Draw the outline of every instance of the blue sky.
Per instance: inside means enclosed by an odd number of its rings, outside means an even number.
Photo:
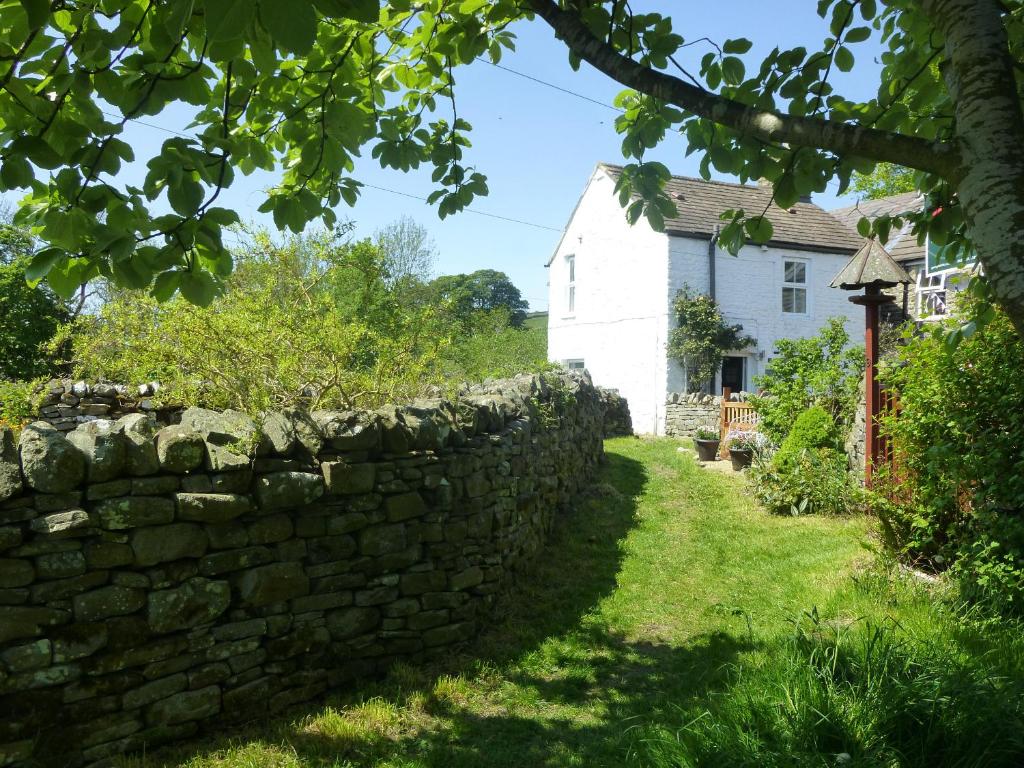
[[[436,272],[446,274],[489,268],[506,272],[535,309],[547,309],[546,262],[596,162],[621,162],[619,139],[614,130],[615,111],[608,107],[622,87],[584,64],[578,73],[568,66],[566,50],[541,20],[516,24],[517,50],[503,58],[501,65],[593,100],[589,101],[482,62],[456,71],[459,115],[474,125],[466,161],[488,176],[490,195],[475,202],[472,210],[521,220],[523,225],[465,211],[441,222],[433,208],[410,196],[425,198],[432,190],[429,169],[405,174],[380,168],[367,149],[356,167],[356,178],[368,185],[355,208],[340,207],[339,216],[354,221],[356,237],[366,236],[402,215],[409,215],[429,229],[439,251]],[[734,0],[730,3],[676,2],[636,2],[635,10],[675,11],[674,27],[688,42],[706,36],[719,42],[730,37],[749,37],[755,46],[744,58],[751,70],[773,46],[818,49],[828,30],[809,0]],[[239,177],[218,203],[238,210],[242,218],[272,226],[270,219],[256,213],[270,176]],[[869,56],[878,47],[871,41],[856,48],[858,63],[854,73],[831,78],[838,91],[853,97],[869,97],[877,86],[877,66]],[[678,174],[697,175],[699,155],[686,156],[683,138],[674,135],[650,155]],[[126,133],[143,163],[169,134],[134,122]],[[187,113],[171,112],[145,121],[172,130],[186,130]],[[695,72],[707,47],[699,43],[684,50],[681,60]],[[827,208],[837,206],[834,188],[814,200]],[[142,162],[128,172],[141,177]]]

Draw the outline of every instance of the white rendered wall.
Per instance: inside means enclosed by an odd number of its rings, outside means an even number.
[[[551,361],[583,360],[596,385],[618,389],[628,400],[635,433],[656,433],[663,431],[666,375],[665,342],[668,321],[665,288],[667,284],[667,237],[653,231],[643,219],[631,228],[615,195],[614,183],[599,166],[592,177],[549,267],[549,301],[548,356]],[[567,305],[568,255],[575,256],[576,311],[570,313]]]
[[[849,260],[849,256],[752,245],[746,245],[735,258],[722,248],[716,248],[716,298],[727,321],[742,324],[745,333],[757,339],[757,345],[744,352],[747,356],[747,388],[753,388],[753,377],[762,373],[773,354],[777,340],[784,338],[804,338],[816,335],[830,317],[841,316],[848,318],[847,330],[856,344],[863,334],[863,310],[848,301],[849,292],[832,288],[828,285]],[[673,300],[678,290],[686,283],[697,292],[705,293],[709,290],[707,241],[678,237],[669,237],[669,303]],[[783,259],[799,259],[807,262],[808,310],[806,316],[782,313]],[[668,392],[683,391],[683,371],[672,361],[668,374]]]

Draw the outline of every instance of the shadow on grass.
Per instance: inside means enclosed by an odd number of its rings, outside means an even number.
[[[574,511],[559,518],[548,544],[507,596],[500,600],[491,623],[475,641],[454,656],[415,666],[401,664],[385,681],[366,681],[352,690],[277,716],[275,720],[214,736],[206,742],[151,754],[141,765],[254,766],[282,765],[323,768],[353,765],[442,766],[618,765],[623,761],[626,730],[722,683],[723,668],[751,646],[747,640],[719,633],[696,638],[683,648],[626,639],[588,617],[616,587],[623,554],[622,541],[635,523],[638,500],[647,482],[646,468],[639,462],[611,452],[590,494],[581,498]],[[218,751],[235,750],[237,761],[219,760]]]

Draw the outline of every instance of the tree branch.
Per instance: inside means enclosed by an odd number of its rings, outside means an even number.
[[[577,55],[605,74],[626,86],[734,130],[742,136],[769,142],[824,149],[839,155],[858,156],[915,168],[955,181],[962,172],[959,149],[955,145],[818,117],[802,117],[757,109],[720,95],[702,90],[674,76],[651,69],[622,54],[592,33],[575,13],[560,8],[555,0],[528,0],[529,7],[549,24],[560,39]]]

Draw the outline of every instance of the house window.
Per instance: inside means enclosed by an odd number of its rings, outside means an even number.
[[[585,367],[585,363],[583,359],[567,359],[563,361],[564,367],[570,371],[577,370],[583,370]]]
[[[946,273],[930,274],[925,268],[918,272],[917,278],[916,293],[917,315],[923,319],[933,318],[938,319],[947,314],[947,296]]]
[[[807,275],[808,265],[805,261],[787,259],[783,261],[782,308],[784,314],[808,314],[808,284]]]
[[[575,255],[566,256],[568,277],[567,290],[567,313],[572,316],[575,312],[575,298],[576,294],[575,275]]]

